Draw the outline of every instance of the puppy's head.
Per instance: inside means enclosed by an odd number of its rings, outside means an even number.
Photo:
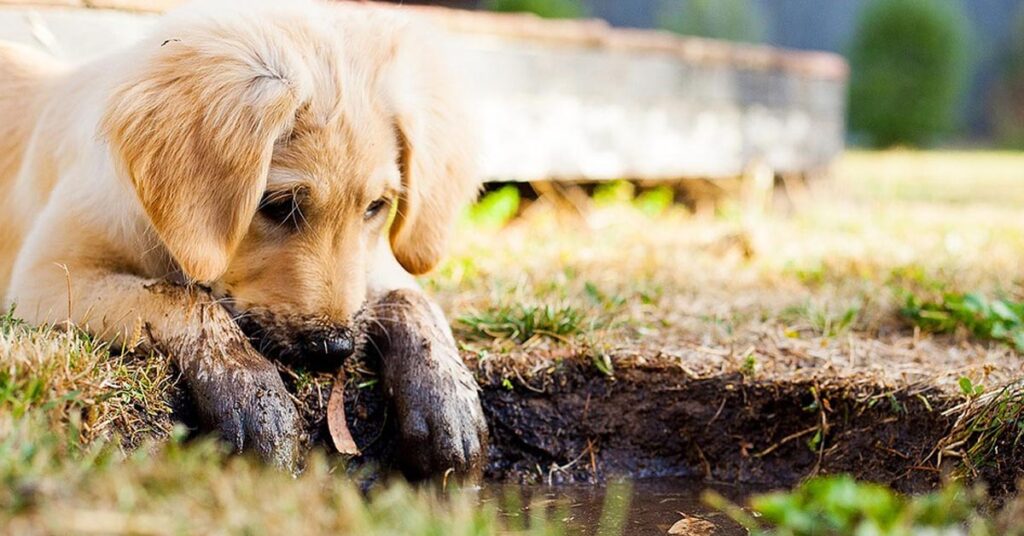
[[[328,9],[304,4],[299,8],[261,8],[241,13],[189,14],[173,20],[145,44],[128,77],[115,88],[103,121],[104,132],[145,213],[176,267],[188,280],[211,286],[263,352],[300,361],[336,365],[354,349],[352,325],[366,298],[371,261],[386,247],[410,274],[424,273],[438,262],[458,207],[474,195],[477,186],[459,107],[433,54],[424,48],[432,40],[395,15],[353,6]]]

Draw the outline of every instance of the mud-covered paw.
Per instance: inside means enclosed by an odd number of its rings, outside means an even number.
[[[393,291],[376,303],[375,308],[383,313],[376,318],[369,333],[380,356],[384,385],[396,412],[400,432],[399,463],[409,478],[423,478],[444,475],[453,470],[458,474],[472,478],[480,473],[486,457],[488,433],[479,397],[478,387],[471,373],[462,361],[442,314],[421,295],[411,291]]]
[[[186,380],[200,416],[206,426],[219,432],[237,451],[254,452],[264,461],[290,471],[295,471],[300,463],[303,427],[298,413],[276,369],[268,362],[253,366],[228,368],[218,371],[185,370]]]
[[[458,475],[476,476],[484,462],[488,434],[475,385],[450,378],[405,376],[396,380],[392,393],[400,431],[400,462],[404,471],[412,478],[425,478],[455,471]]]

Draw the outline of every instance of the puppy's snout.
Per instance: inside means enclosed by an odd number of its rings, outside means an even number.
[[[347,328],[340,328],[318,333],[309,338],[307,350],[310,367],[322,370],[334,370],[341,366],[345,360],[353,354],[355,349],[355,343],[352,331]]]

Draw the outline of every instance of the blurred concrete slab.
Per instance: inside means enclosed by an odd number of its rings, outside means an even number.
[[[613,29],[599,21],[549,21],[526,15],[501,15],[436,8],[404,8],[450,30],[455,36],[452,58],[468,84],[472,111],[481,135],[481,163],[490,180],[574,180],[712,178],[741,176],[755,167],[782,173],[813,173],[826,167],[844,148],[847,66],[839,56],[680,37],[659,32]],[[138,40],[158,20],[158,13],[178,0],[0,0],[0,38],[29,44],[71,61],[87,59]]]

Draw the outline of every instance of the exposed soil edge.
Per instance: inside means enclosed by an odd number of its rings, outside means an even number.
[[[948,432],[953,421],[941,414],[945,401],[933,397],[927,403],[921,398],[879,387],[819,382],[785,383],[745,380],[739,373],[692,380],[677,368],[636,368],[619,372],[613,381],[583,367],[559,370],[544,393],[486,387],[483,395],[494,438],[490,477],[520,479],[545,473],[543,478],[585,480],[617,475],[638,477],[667,476],[693,476],[723,482],[755,483],[770,486],[789,486],[812,474],[842,472],[912,490],[932,487],[941,480],[939,472],[927,463],[933,448]],[[556,469],[585,454],[577,463],[565,470]]]
[[[789,487],[814,474],[848,473],[862,479],[885,483],[905,492],[933,490],[957,463],[949,456],[941,471],[936,465],[935,448],[950,432],[957,417],[942,413],[963,400],[934,390],[895,390],[884,385],[826,380],[790,382],[751,380],[737,373],[704,378],[691,378],[681,369],[663,366],[640,366],[619,371],[610,379],[587,363],[565,360],[550,371],[524,382],[478,373],[492,441],[486,475],[487,480],[513,482],[596,482],[612,477],[640,478],[678,476],[762,487]],[[391,467],[396,432],[388,418],[389,410],[379,386],[361,385],[367,379],[354,373],[346,390],[346,411],[352,432],[364,455],[354,466]],[[1015,482],[1024,475],[1024,452],[1012,443],[1012,422],[994,456],[979,468],[978,477],[989,484],[992,496],[1003,497],[1016,492]],[[299,386],[289,381],[309,425],[311,443],[329,450],[325,413],[331,378],[323,375]],[[174,416],[189,423],[187,411]],[[823,421],[826,432],[815,442]]]

